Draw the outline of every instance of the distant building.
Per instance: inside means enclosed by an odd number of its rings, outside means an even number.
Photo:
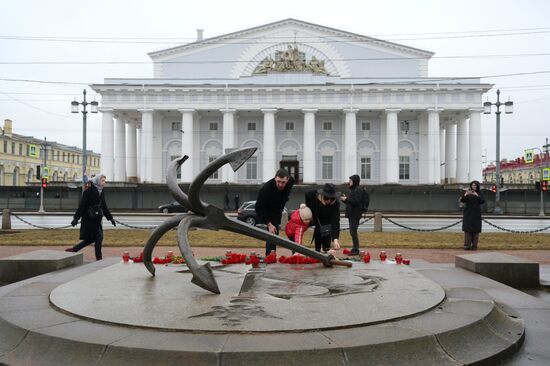
[[[11,119],[5,119],[0,139],[0,186],[21,186],[37,184],[36,171],[38,166],[43,164],[44,145],[45,141],[29,136],[18,135],[12,132],[12,123]],[[47,141],[46,165],[49,169],[49,182],[82,182],[82,150],[75,147],[65,145],[51,141]],[[87,171],[90,176],[100,172],[100,154],[88,151]]]
[[[101,96],[102,128],[102,171],[118,182],[164,183],[169,162],[185,153],[190,157],[181,168],[180,181],[190,183],[202,169],[222,154],[235,148],[256,147],[256,152],[237,173],[225,166],[209,178],[208,183],[259,184],[273,177],[277,168],[286,168],[299,184],[347,183],[349,175],[357,173],[365,184],[422,184],[465,183],[473,179],[482,180],[482,95],[493,87],[477,78],[428,77],[428,65],[432,52],[294,19],[284,20],[206,39],[200,31],[195,42],[149,53],[154,65],[154,77],[133,79],[113,78],[90,87]]]
[[[541,181],[541,169],[550,165],[550,157],[543,153],[543,155],[535,154],[533,163],[526,163],[524,157],[517,158],[511,161],[501,160],[500,173],[504,183],[515,184],[533,184],[537,181]],[[496,166],[492,164],[486,167],[483,171],[483,178],[485,183],[492,183],[496,182]]]

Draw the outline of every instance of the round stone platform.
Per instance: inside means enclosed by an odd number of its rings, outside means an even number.
[[[50,295],[51,303],[68,313],[96,321],[126,325],[175,330],[229,332],[279,332],[342,328],[368,325],[413,316],[433,308],[444,300],[445,293],[442,287],[406,266],[376,263],[366,265],[359,263],[350,269],[341,267],[327,269],[321,264],[299,265],[272,264],[257,270],[249,271],[251,266],[235,265],[213,269],[222,294],[216,295],[191,284],[191,272],[180,273],[182,266],[157,266],[155,277],[151,277],[142,265],[120,263],[74,280],[58,287]]]
[[[157,277],[151,277],[142,264],[124,264],[113,258],[95,263],[45,275],[0,288],[0,362],[13,366],[30,364],[43,365],[247,365],[455,365],[482,363],[491,364],[515,351],[524,339],[524,323],[513,310],[499,306],[483,290],[467,287],[471,278],[463,280],[453,273],[426,277],[411,267],[374,262],[369,264],[355,263],[351,269],[276,264],[254,271],[244,264],[219,267],[214,270],[222,295],[214,295],[190,283],[190,274],[183,267],[157,266]]]

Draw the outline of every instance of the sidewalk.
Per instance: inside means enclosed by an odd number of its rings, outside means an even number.
[[[432,263],[450,263],[454,264],[455,255],[473,253],[459,249],[419,249],[375,248],[369,247],[361,249],[369,251],[373,257],[377,256],[380,250],[385,250],[389,257],[393,257],[398,252],[402,253],[403,257],[411,259],[422,259]],[[231,250],[237,253],[247,253],[254,251],[262,255],[266,252],[264,248],[236,248],[192,247],[196,258],[208,256],[220,256],[225,254],[226,250]],[[542,265],[550,265],[550,250],[503,250],[499,252],[520,257],[537,262]],[[58,246],[0,246],[0,258],[7,257],[31,251],[43,249],[58,250],[62,251],[66,248]],[[123,251],[128,250],[131,256],[136,256],[144,249],[141,247],[134,246],[130,247],[103,247],[103,257],[121,257]],[[176,256],[180,254],[178,246],[168,247],[156,247],[153,255],[163,256],[171,249]],[[95,260],[94,249],[92,244],[82,250],[85,262],[90,262]],[[290,251],[281,247],[277,252],[280,255],[289,255]],[[478,252],[484,252],[484,250],[478,250]]]

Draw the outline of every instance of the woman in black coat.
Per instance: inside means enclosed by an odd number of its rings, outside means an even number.
[[[336,193],[335,186],[330,183],[326,183],[322,189],[308,192],[305,195],[306,206],[310,208],[313,215],[311,224],[315,226],[314,234],[315,246],[315,250],[320,252],[322,248],[326,253],[331,247],[331,243],[334,249],[340,249],[339,239],[340,227],[340,204],[336,197]]]
[[[463,215],[463,220],[462,229],[464,232],[464,250],[476,250],[482,225],[481,220],[481,211],[480,206],[485,203],[484,199],[480,192],[480,184],[477,180],[470,183],[470,189],[465,192],[461,198],[460,201],[465,204]]]
[[[71,223],[73,227],[77,225],[79,219],[81,219],[80,235],[81,243],[65,250],[69,252],[77,252],[91,243],[95,242],[95,252],[96,260],[102,260],[102,253],[101,251],[103,238],[102,219],[104,215],[116,227],[116,223],[109,210],[105,201],[104,188],[106,184],[106,177],[102,174],[98,174],[92,180],[91,186],[84,191],[78,208],[74,215],[73,219]]]

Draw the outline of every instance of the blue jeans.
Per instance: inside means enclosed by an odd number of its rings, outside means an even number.
[[[76,252],[80,251],[81,249],[94,242],[95,242],[95,252],[96,260],[101,260],[102,258],[102,252],[101,252],[103,237],[103,231],[101,227],[100,227],[96,235],[95,240],[90,241],[84,240],[83,239],[80,243],[73,247],[73,251]]]

